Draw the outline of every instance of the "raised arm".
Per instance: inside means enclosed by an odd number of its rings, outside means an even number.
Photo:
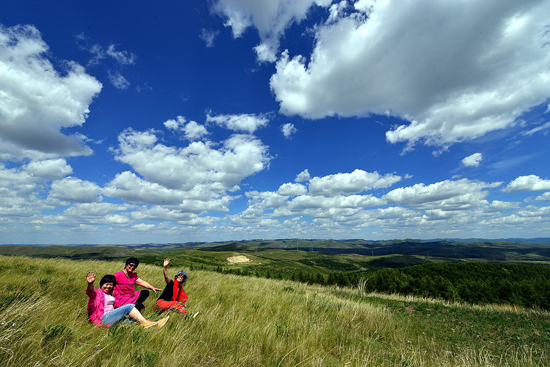
[[[153,286],[149,283],[145,281],[140,278],[138,278],[137,280],[136,278],[135,284],[144,288],[149,289],[155,292],[161,291],[162,290]]]
[[[88,283],[86,291],[87,293],[94,290],[94,286],[93,284],[95,280],[95,275],[93,272],[89,271],[88,273],[87,271],[86,279]]]
[[[170,258],[166,258],[164,259],[163,268],[163,273],[165,281],[168,284],[170,281],[171,280],[169,276],[168,277],[167,267],[169,264],[171,260]]]

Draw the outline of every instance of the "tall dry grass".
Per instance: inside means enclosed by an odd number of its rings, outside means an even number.
[[[90,326],[86,316],[85,273],[91,269],[99,277],[121,270],[124,263],[92,261],[46,260],[16,257],[0,257],[0,365],[5,366],[242,366],[526,366],[543,366],[545,362],[528,348],[510,350],[498,356],[476,346],[451,351],[440,339],[427,337],[402,318],[397,317],[387,308],[356,300],[361,291],[312,286],[288,281],[240,277],[202,271],[192,271],[186,289],[190,298],[188,305],[190,312],[200,312],[196,319],[174,314],[163,329],[144,329],[131,325],[106,329]],[[140,264],[137,274],[154,285],[163,289],[162,267]],[[147,311],[151,309],[156,298],[154,294],[146,303]],[[145,316],[156,317],[153,313],[145,311]]]

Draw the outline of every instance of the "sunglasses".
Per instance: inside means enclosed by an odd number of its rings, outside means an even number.
[[[126,266],[128,266],[135,269],[136,267],[137,269],[137,265],[133,263],[131,263]]]

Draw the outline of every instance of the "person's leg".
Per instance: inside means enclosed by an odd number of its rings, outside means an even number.
[[[141,290],[137,300],[136,301],[135,306],[138,311],[143,311],[145,307],[144,308],[143,302],[148,298],[150,294],[149,290]]]
[[[116,309],[103,315],[101,321],[104,325],[113,325],[117,323],[122,320],[131,313],[132,310],[134,310],[134,305],[132,304],[127,304]]]
[[[129,313],[129,317],[137,321],[141,324],[143,324],[147,322],[148,320],[145,319],[139,311],[135,308]]]

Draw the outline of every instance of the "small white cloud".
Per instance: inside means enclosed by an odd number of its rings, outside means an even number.
[[[277,194],[284,196],[295,196],[302,195],[307,193],[307,189],[304,185],[300,184],[286,183],[282,185],[281,185],[277,191]]]
[[[546,179],[543,179],[536,175],[530,175],[526,176],[521,176],[517,178],[513,181],[509,183],[503,191],[507,192],[532,191],[539,191],[550,190],[550,180]]]
[[[522,135],[530,136],[534,134],[539,132],[543,132],[545,135],[550,129],[550,121],[549,121],[528,131],[522,132]]]
[[[82,180],[75,177],[68,177],[58,181],[54,181],[51,186],[49,197],[62,200],[66,200],[84,203],[101,202],[103,199],[100,194],[101,190],[97,184],[91,182]]]
[[[117,71],[113,72],[108,72],[108,76],[110,81],[116,89],[126,89],[130,86],[130,82],[123,76]]]
[[[245,132],[252,134],[259,128],[264,127],[268,124],[269,120],[267,115],[242,114],[240,115],[223,115],[213,116],[208,113],[206,122],[213,122],[217,124],[230,130]]]
[[[110,45],[107,50],[106,54],[116,60],[119,64],[124,65],[131,65],[135,63],[136,55],[130,52],[124,51],[116,51],[115,49],[115,45]]]
[[[181,131],[187,120],[184,116],[177,116],[175,120],[173,119],[168,120],[164,122],[164,126],[170,130]]]
[[[298,174],[295,179],[295,182],[306,182],[310,180],[311,178],[310,174],[307,168],[305,170]]]
[[[204,136],[208,135],[208,132],[206,128],[202,125],[201,125],[194,121],[191,121],[185,125],[183,129],[185,136],[188,140],[196,140],[201,138]]]
[[[199,38],[206,42],[206,46],[207,48],[214,47],[214,41],[217,36],[218,36],[219,32],[220,31],[213,31],[205,29],[202,29]]]
[[[541,201],[550,202],[550,191],[548,192],[543,193],[545,194],[540,195],[535,198],[536,201]]]
[[[281,126],[281,130],[284,136],[288,139],[294,134],[298,131],[297,130],[294,125],[295,124],[289,123],[287,123]]]
[[[73,171],[71,166],[66,163],[65,159],[49,159],[51,160],[34,161],[28,164],[25,169],[33,175],[39,177],[47,179],[60,179],[72,173]]]
[[[401,180],[401,177],[390,174],[382,176],[377,172],[367,172],[357,169],[350,173],[339,173],[334,175],[330,175],[322,177],[315,177],[310,180],[309,191],[311,195],[333,196],[340,194],[355,194],[366,190],[382,188],[386,188]]]
[[[483,157],[481,153],[476,153],[469,156],[467,157],[462,160],[462,164],[465,166],[470,167],[475,167],[479,166],[480,162],[482,161]]]
[[[132,226],[132,229],[135,230],[142,232],[150,231],[156,228],[154,224],[147,224],[141,223]]]
[[[164,122],[165,127],[171,130],[183,132],[185,136],[188,140],[195,140],[199,139],[208,134],[207,129],[203,126],[194,121],[187,122],[186,118],[182,116],[177,116],[176,120],[171,119]]]

